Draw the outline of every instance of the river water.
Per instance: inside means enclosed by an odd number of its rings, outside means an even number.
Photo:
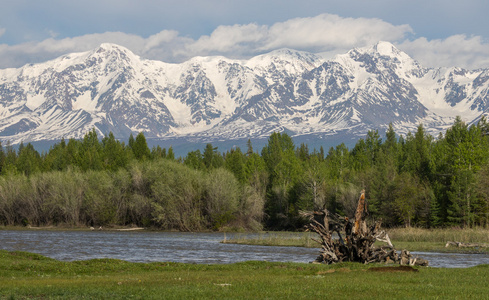
[[[192,233],[170,232],[142,232],[132,231],[128,232],[112,231],[50,231],[40,230],[22,231],[0,230],[0,249],[12,251],[13,250],[33,252],[62,261],[85,260],[99,258],[111,258],[134,262],[161,262],[165,261],[189,263],[210,264],[229,263],[253,260],[258,261],[293,262],[312,262],[317,256],[320,249],[296,247],[284,247],[224,244],[220,242],[224,239],[224,233]],[[483,264],[489,264],[489,255],[481,254],[449,254],[412,252],[413,254],[428,260],[431,267],[468,267]],[[227,238],[231,238],[233,234],[227,233]]]

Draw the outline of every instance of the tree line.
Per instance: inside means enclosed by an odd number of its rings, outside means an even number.
[[[82,140],[62,140],[43,153],[37,152],[31,144],[21,144],[16,151],[9,143],[4,148],[0,143],[0,225],[51,225],[62,224],[76,226],[131,225],[186,231],[231,228],[288,230],[301,229],[304,224],[298,213],[302,210],[318,210],[326,208],[333,213],[352,216],[360,190],[365,189],[371,218],[382,219],[385,226],[420,226],[425,227],[458,226],[466,227],[489,226],[489,126],[485,118],[470,126],[457,117],[452,126],[435,138],[427,133],[422,125],[405,136],[397,135],[391,124],[383,138],[376,130],[371,130],[350,149],[343,144],[330,148],[326,154],[323,148],[310,150],[306,144],[295,145],[291,137],[285,133],[272,133],[262,151],[255,151],[250,140],[246,149],[234,148],[223,153],[209,143],[203,150],[190,151],[185,157],[176,157],[172,148],[148,147],[143,133],[129,137],[127,144],[118,140],[110,133],[100,139],[94,129],[87,133]]]

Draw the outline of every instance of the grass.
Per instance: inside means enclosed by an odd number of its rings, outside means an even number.
[[[317,238],[317,235],[315,233],[305,232],[264,232],[262,233],[253,234],[247,233],[239,234],[235,235],[231,238],[224,240],[223,239],[223,243],[244,244],[252,245],[275,246],[286,246],[305,247],[312,248],[319,247],[318,243],[312,240],[312,238]]]
[[[58,261],[34,254],[22,252],[10,252],[1,250],[0,255],[0,298],[5,299],[157,299],[304,299],[313,299],[329,297],[343,299],[360,296],[364,299],[390,298],[395,299],[417,298],[430,299],[450,299],[463,298],[484,299],[489,293],[489,286],[481,283],[483,279],[489,277],[489,265],[460,269],[419,268],[417,272],[379,272],[370,270],[375,266],[349,263],[329,266],[323,265],[292,263],[248,262],[225,265],[204,265],[169,263],[133,263],[108,259],[68,262]]]
[[[452,252],[478,252],[489,253],[489,247],[481,248],[462,248],[450,247],[446,248],[445,246],[448,241],[455,241],[465,243],[474,243],[489,246],[489,230],[481,228],[467,228],[463,229],[459,228],[433,229],[413,228],[399,228],[395,229],[389,229],[387,231],[394,245],[399,249],[408,249],[412,251]]]
[[[489,242],[489,230],[480,228],[467,228],[463,229],[459,228],[434,229],[412,228],[398,228],[396,229],[391,229],[387,230],[391,239],[409,242],[409,241],[416,242],[440,242],[455,241],[467,243],[485,243]]]
[[[489,247],[485,248],[465,248],[445,247],[447,241],[454,241],[468,243],[489,244],[489,229],[476,228],[462,229],[458,228],[436,229],[410,228],[397,228],[387,230],[392,242],[397,249],[407,249],[411,251],[450,252],[478,252],[489,253]],[[246,244],[259,245],[309,247],[313,248],[320,246],[310,238],[318,236],[316,234],[307,232],[272,232],[270,233],[263,233],[256,235],[252,235],[246,234],[238,235],[231,239],[226,239],[226,243]]]

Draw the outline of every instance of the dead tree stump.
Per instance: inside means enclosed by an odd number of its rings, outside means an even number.
[[[366,263],[395,263],[403,265],[420,265],[424,266],[428,265],[428,261],[418,258],[413,257],[408,250],[402,250],[399,254],[393,246],[387,233],[381,229],[381,221],[376,222],[370,226],[367,225],[366,218],[368,214],[364,190],[362,190],[357,207],[354,222],[347,217],[343,217],[338,215],[331,215],[327,209],[321,211],[309,212],[301,212],[303,216],[309,218],[310,222],[306,227],[307,230],[315,232],[319,235],[319,239],[312,239],[321,244],[321,251],[315,262],[320,263],[331,264],[346,261]],[[387,245],[378,247],[374,246],[375,241],[385,242]]]

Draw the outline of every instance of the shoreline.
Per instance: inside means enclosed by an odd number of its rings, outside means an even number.
[[[118,226],[96,227],[74,226],[57,226],[51,225],[49,226],[0,226],[0,230],[23,231],[36,231],[40,230],[53,231],[157,231],[156,229],[140,227],[130,227]]]

